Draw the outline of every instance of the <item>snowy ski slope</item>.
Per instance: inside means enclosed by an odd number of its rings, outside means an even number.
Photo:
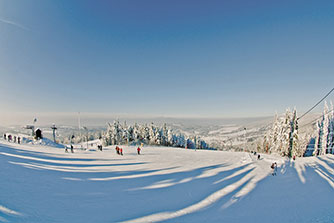
[[[0,141],[0,222],[145,222],[333,222],[334,216],[334,156],[311,157],[291,161],[272,155],[262,155],[260,160],[250,153],[189,150],[177,148],[155,147],[144,147],[141,155],[137,155],[135,147],[123,146],[124,156],[117,155],[113,147],[106,148],[102,151],[93,151],[75,150],[75,153],[65,153],[63,149],[37,145],[19,145]],[[271,162],[277,162],[279,166],[277,176],[272,176],[270,166]]]

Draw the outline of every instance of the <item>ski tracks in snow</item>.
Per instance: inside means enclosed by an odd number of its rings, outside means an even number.
[[[270,163],[274,157],[266,156],[258,161],[255,156],[245,153],[220,152],[208,151],[190,151],[178,149],[173,149],[147,148],[147,155],[140,156],[128,154],[127,159],[118,156],[116,160],[110,153],[89,153],[61,154],[58,150],[50,149],[35,149],[35,147],[27,148],[25,155],[19,154],[20,150],[15,150],[5,149],[0,155],[11,159],[8,163],[25,167],[31,169],[73,173],[70,175],[63,176],[60,178],[73,182],[78,181],[92,182],[92,184],[106,183],[120,180],[153,179],[153,181],[147,181],[148,185],[137,184],[142,187],[128,188],[123,191],[136,191],[158,189],[172,187],[181,184],[192,182],[201,179],[205,181],[211,177],[215,177],[211,184],[216,185],[214,190],[209,194],[203,193],[203,197],[192,201],[190,205],[182,207],[177,211],[161,210],[148,216],[137,214],[133,219],[121,219],[125,222],[158,222],[183,216],[189,214],[197,212],[216,203],[228,195],[232,195],[230,199],[222,205],[223,210],[237,202],[256,188],[258,183],[270,174]],[[0,206],[0,213],[4,213],[10,215],[21,215],[18,213]],[[83,178],[79,177],[78,173],[89,173],[88,178]],[[185,174],[181,177],[169,178],[171,174]],[[115,173],[111,177],[107,175],[97,173]],[[223,173],[226,173],[222,179],[216,177]],[[186,174],[193,170],[195,174]],[[224,186],[220,186],[222,182],[226,182]],[[3,217],[0,221],[7,221]],[[105,159],[107,154],[108,159]],[[129,150],[132,148],[125,148]]]
[[[138,218],[125,221],[122,223],[137,223],[158,222],[175,218],[185,215],[193,213],[209,206],[213,204],[221,199],[227,195],[232,193],[240,188],[240,189],[228,202],[224,204],[222,208],[226,208],[233,204],[252,191],[256,187],[257,183],[266,177],[270,174],[270,170],[268,167],[268,162],[261,160],[255,161],[245,153],[245,157],[242,158],[241,163],[243,163],[247,160],[248,165],[232,174],[214,183],[215,184],[219,183],[226,180],[231,179],[244,173],[249,172],[239,180],[233,183],[226,186],[208,196],[202,200],[194,204],[179,210],[172,212],[162,212]]]

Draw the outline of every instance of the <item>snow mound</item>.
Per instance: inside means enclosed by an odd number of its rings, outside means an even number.
[[[56,143],[51,140],[47,138],[44,138],[37,140],[30,138],[23,138],[22,142],[28,144],[35,145],[39,145],[52,147],[59,148],[64,148],[64,145]]]

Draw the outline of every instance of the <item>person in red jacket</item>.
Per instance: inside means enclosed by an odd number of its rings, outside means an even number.
[[[124,149],[120,148],[120,155],[123,155],[123,150]]]
[[[140,155],[140,151],[141,151],[140,147],[138,147],[137,150],[138,155]]]

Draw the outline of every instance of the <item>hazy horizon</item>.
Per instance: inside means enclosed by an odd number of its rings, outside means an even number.
[[[244,121],[247,122],[272,118],[273,116],[245,117],[197,117],[189,116],[185,117],[179,116],[145,115],[123,114],[101,113],[86,113],[88,112],[81,113],[77,113],[65,112],[61,113],[57,112],[54,113],[50,112],[38,113],[20,112],[15,113],[0,113],[0,126],[8,127],[9,126],[23,126],[28,124],[32,124],[34,119],[37,118],[37,125],[42,125],[40,126],[55,124],[59,125],[78,126],[79,115],[80,117],[82,127],[83,126],[102,126],[117,119],[121,121],[145,123],[153,122],[157,123],[170,122],[176,122],[180,121],[184,122],[191,121],[198,122],[217,123],[218,120],[221,123],[239,123]]]

